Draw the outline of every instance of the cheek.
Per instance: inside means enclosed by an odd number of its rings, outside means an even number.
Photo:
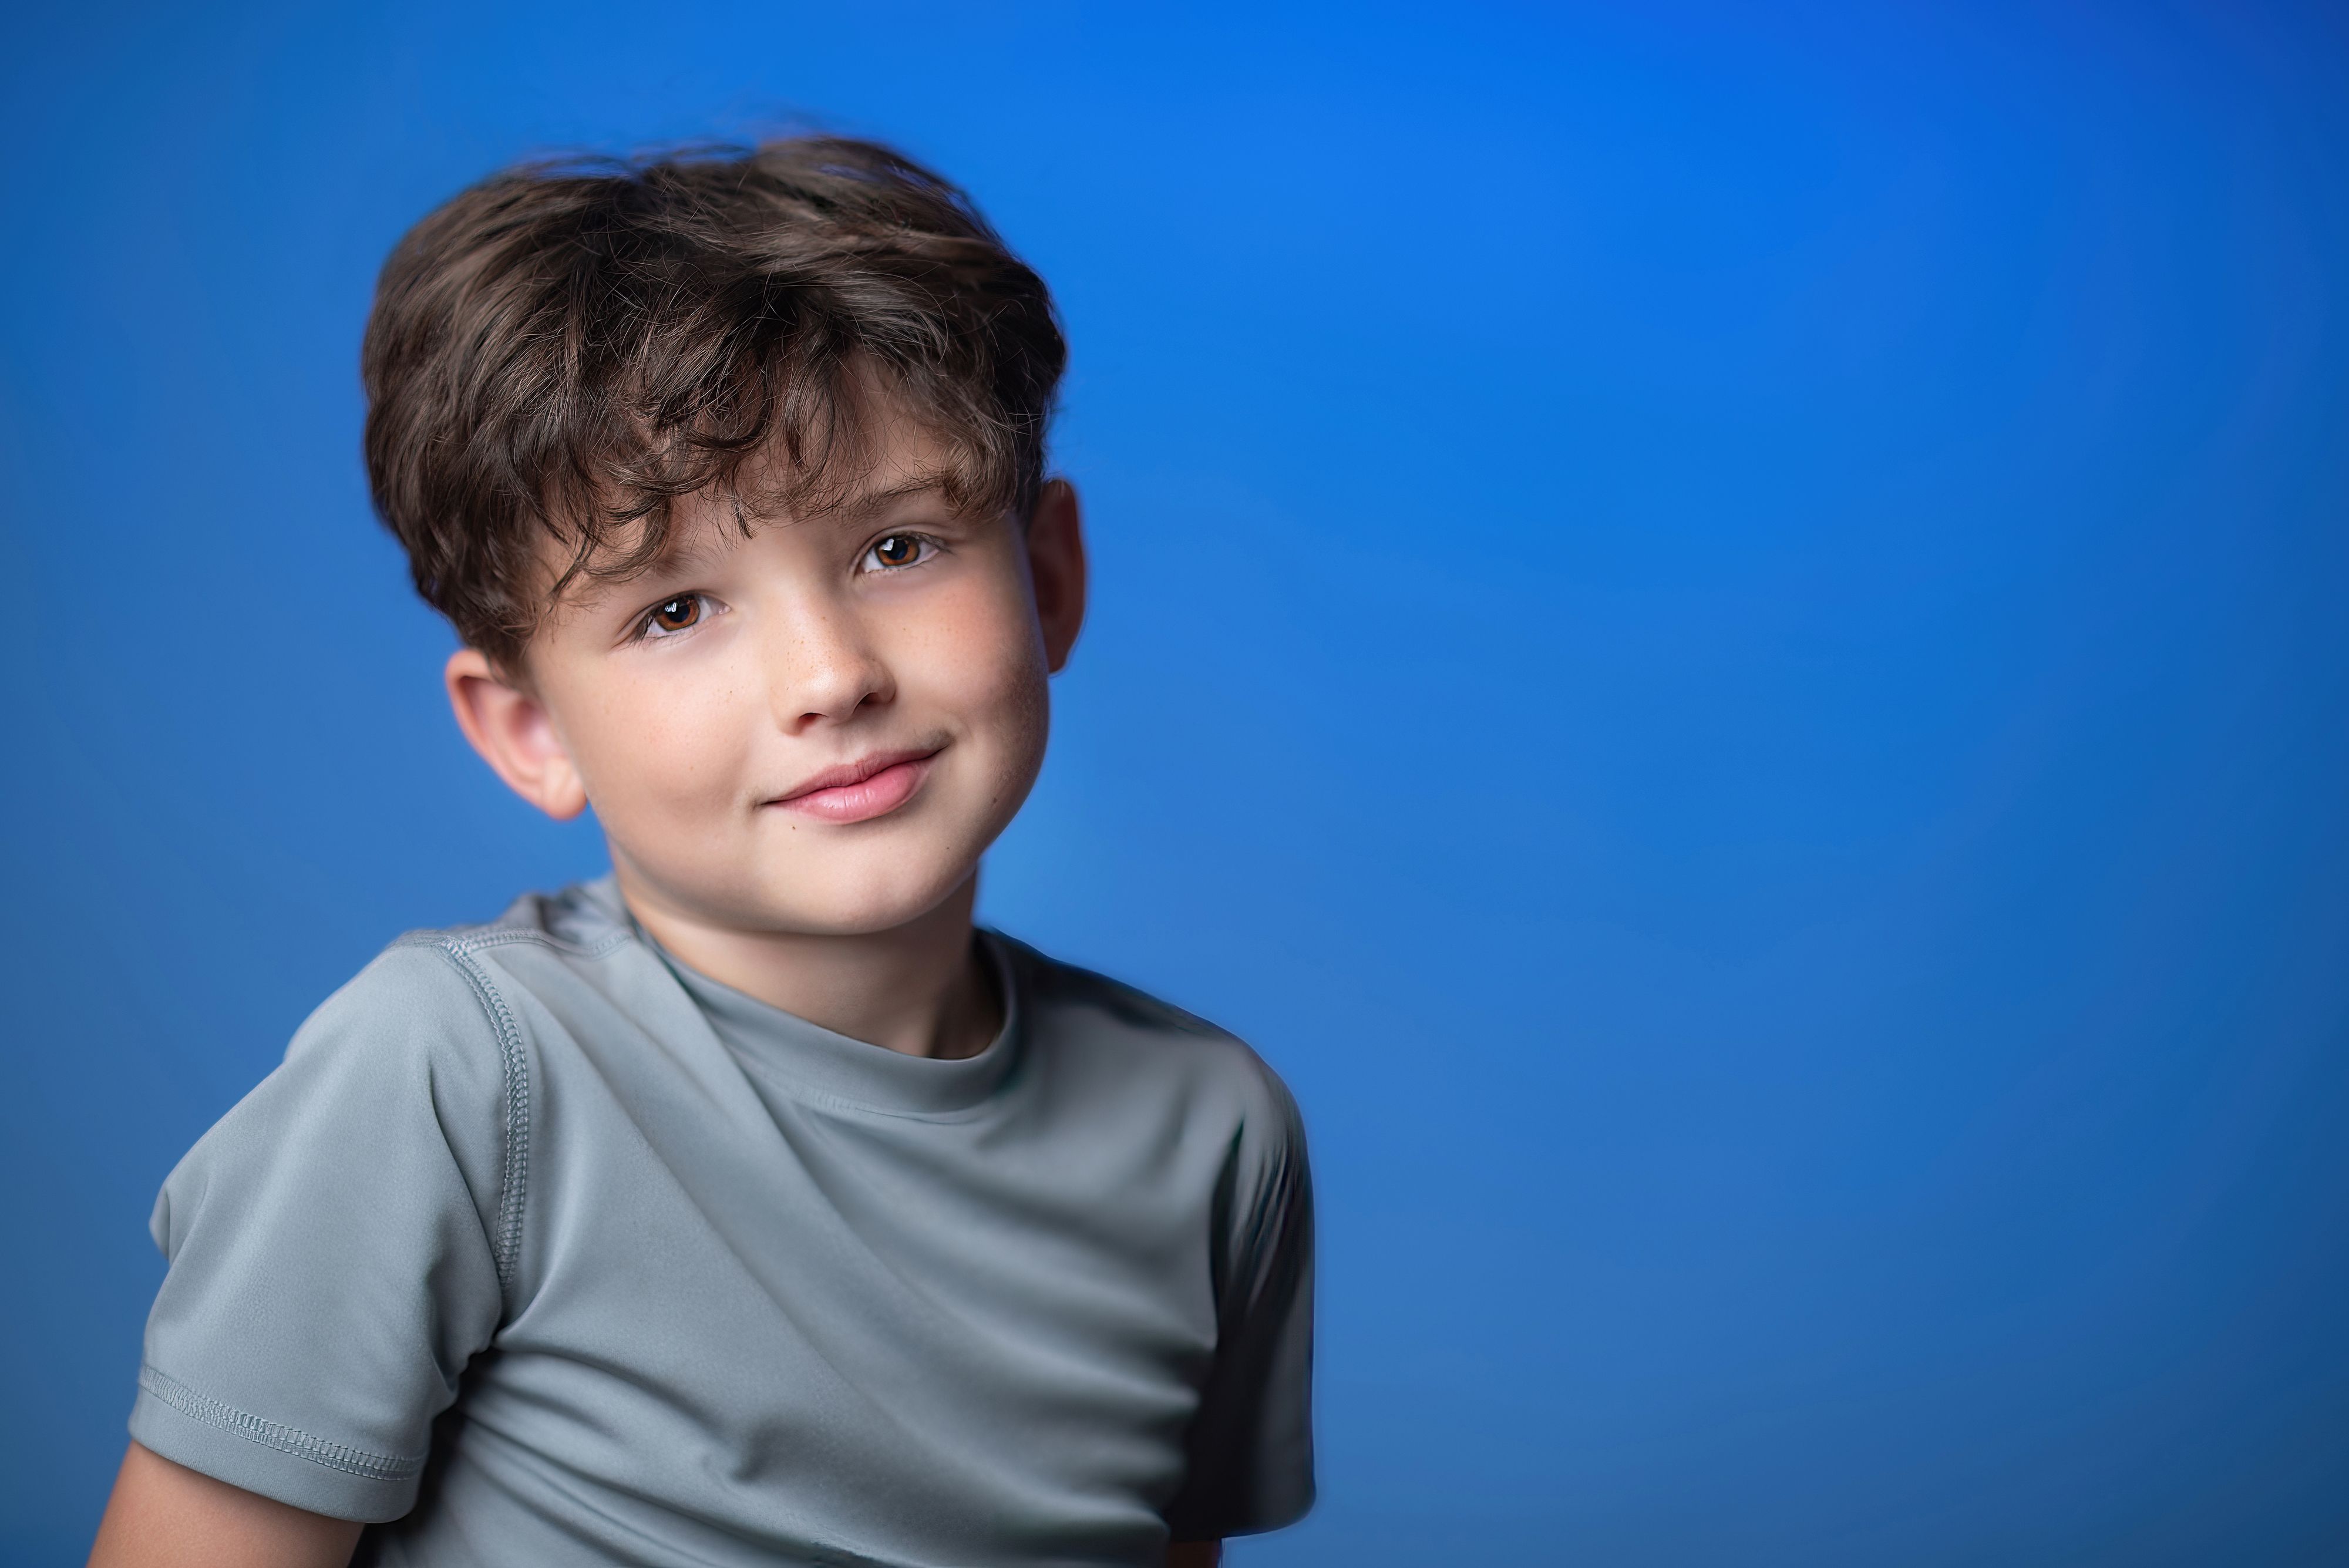
[[[592,802],[608,825],[614,816],[674,810],[730,800],[740,783],[746,730],[732,715],[739,700],[739,683],[722,680],[635,681],[610,684],[588,711],[588,735],[574,738],[574,749]]]
[[[1040,746],[1048,679],[1040,631],[1023,596],[999,583],[988,583],[950,597],[905,627],[897,675],[904,695],[957,718],[971,727],[973,739],[997,740],[1018,749],[1031,741]]]

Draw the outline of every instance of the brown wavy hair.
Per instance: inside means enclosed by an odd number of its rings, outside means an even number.
[[[917,421],[948,454],[939,483],[957,510],[1029,514],[1042,482],[1046,431],[1067,351],[1048,290],[957,187],[901,154],[867,140],[806,135],[747,148],[704,148],[626,160],[539,162],[503,171],[466,191],[419,222],[390,254],[381,275],[362,350],[367,460],[376,509],[406,549],[418,591],[473,646],[514,670],[544,609],[579,576],[626,576],[652,564],[667,545],[676,500],[714,487],[731,493],[741,521],[740,472],[756,457],[792,508],[818,508],[845,494],[870,459],[870,434],[884,411]]]

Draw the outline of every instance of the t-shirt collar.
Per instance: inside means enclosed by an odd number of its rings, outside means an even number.
[[[942,1059],[912,1055],[835,1033],[702,974],[669,953],[626,911],[607,877],[595,889],[680,984],[724,1044],[752,1068],[789,1087],[897,1115],[947,1116],[978,1108],[994,1095],[1020,1057],[1025,1022],[1017,973],[1005,941],[983,927],[974,932],[980,954],[992,970],[1006,1012],[1001,1029],[984,1050],[966,1058]]]

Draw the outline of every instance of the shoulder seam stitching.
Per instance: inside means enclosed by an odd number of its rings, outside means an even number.
[[[538,946],[553,951],[567,952],[592,959],[603,957],[634,940],[634,934],[626,929],[616,930],[591,943],[572,942],[543,931],[525,928],[489,926],[460,929],[454,931],[425,930],[408,933],[394,940],[391,947],[425,946],[446,950],[486,948],[521,943]]]
[[[516,1286],[527,1185],[530,1086],[528,1064],[519,1028],[501,994],[471,955],[472,940],[442,937],[421,943],[442,954],[467,981],[499,1039],[504,1119],[498,1232],[492,1239],[493,1260],[502,1289],[511,1297]]]

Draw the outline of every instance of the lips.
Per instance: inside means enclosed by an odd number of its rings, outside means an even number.
[[[813,775],[768,805],[832,824],[855,823],[884,815],[905,804],[919,789],[937,752],[934,750],[879,753]]]

